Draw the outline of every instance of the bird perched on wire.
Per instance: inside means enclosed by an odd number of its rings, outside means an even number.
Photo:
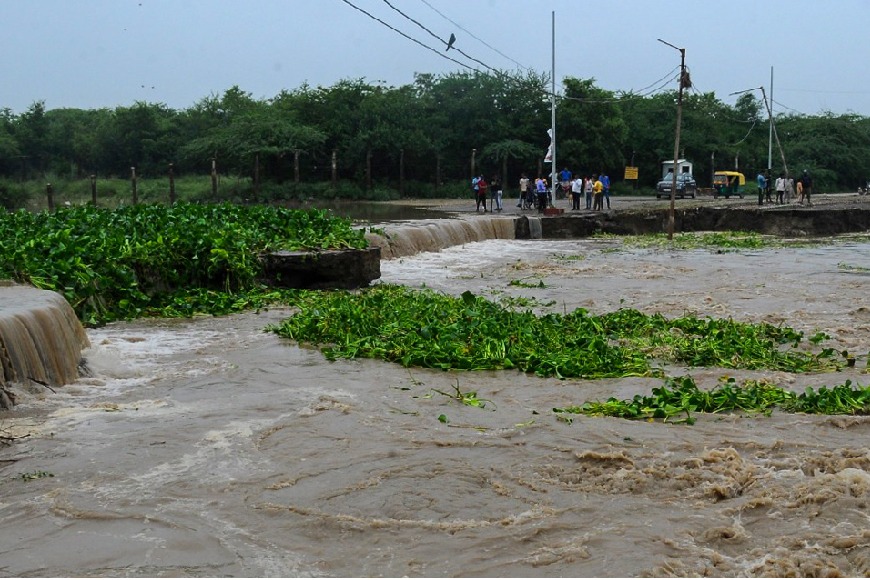
[[[452,48],[456,40],[455,34],[453,33],[452,32],[448,41],[446,51]]]

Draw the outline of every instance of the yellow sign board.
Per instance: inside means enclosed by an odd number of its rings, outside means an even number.
[[[638,167],[626,166],[625,169],[624,180],[638,180]]]

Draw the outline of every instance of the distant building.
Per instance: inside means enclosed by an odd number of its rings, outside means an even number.
[[[678,159],[677,164],[680,173],[684,173],[693,174],[693,163],[684,159]],[[669,173],[673,171],[674,161],[662,161],[662,178],[667,177]]]

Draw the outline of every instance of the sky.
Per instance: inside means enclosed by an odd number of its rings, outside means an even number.
[[[870,38],[870,0],[341,0],[0,0],[0,106],[20,115],[39,100],[49,109],[68,108],[94,109],[133,105],[142,101],[181,110],[235,86],[261,100],[307,85],[328,87],[345,78],[396,86],[412,84],[416,73],[445,74],[477,70],[529,71],[594,80],[598,87],[613,91],[675,90],[682,47],[695,93],[712,93],[731,106],[738,97],[730,94],[751,89],[761,99],[761,85],[773,96],[774,113],[870,115],[870,77],[867,73]],[[455,34],[455,49],[445,50],[449,35]]]

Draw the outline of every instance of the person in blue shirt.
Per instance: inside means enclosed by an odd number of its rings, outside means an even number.
[[[607,209],[611,209],[610,198],[610,186],[611,184],[609,176],[603,172],[599,179],[602,183],[604,190],[604,198],[606,201]]]
[[[565,197],[570,188],[571,183],[573,175],[571,171],[566,167],[559,173],[560,185],[561,185],[560,192],[560,198]]]
[[[538,177],[535,182],[536,191],[538,206],[539,211],[543,212],[546,208],[548,204],[548,190],[546,181],[544,178]]]
[[[766,184],[766,179],[763,173],[759,172],[757,176],[758,196],[758,205],[763,205],[765,192],[767,183]]]

